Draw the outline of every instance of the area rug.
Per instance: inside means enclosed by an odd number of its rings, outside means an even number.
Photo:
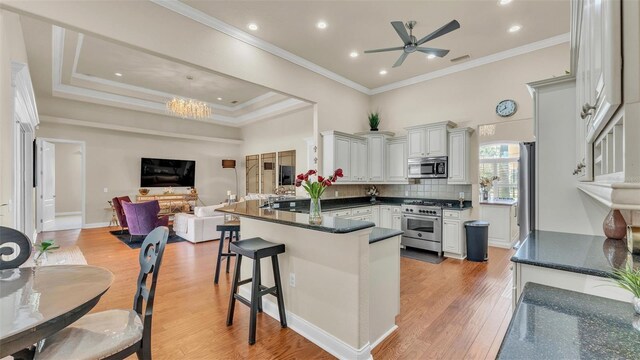
[[[434,264],[439,264],[446,259],[443,257],[439,257],[436,253],[424,250],[417,249],[413,248],[406,248],[401,250],[400,255],[403,257],[426,262]]]
[[[121,234],[120,231],[111,231],[110,233],[119,240],[132,249],[139,249],[141,246],[146,236],[133,236],[130,242],[130,235],[127,233]],[[173,232],[170,232],[168,239],[167,244],[182,242],[187,240],[180,237]]]
[[[47,253],[46,258],[43,259],[42,264],[43,266],[60,265],[87,265],[87,262],[81,250],[76,246],[72,246],[70,247],[63,247],[59,249]],[[21,267],[31,267],[35,266],[33,259],[35,252],[33,252],[31,258],[26,261]]]

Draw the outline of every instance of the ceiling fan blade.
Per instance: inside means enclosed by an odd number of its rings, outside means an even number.
[[[401,21],[395,21],[391,22],[391,24],[394,28],[402,40],[405,45],[408,44],[412,43],[411,38],[406,30],[404,23]]]
[[[460,23],[456,20],[452,20],[452,21],[419,40],[416,45],[420,45],[426,42],[434,39],[446,34],[459,28],[460,28]]]
[[[404,47],[393,47],[391,48],[385,48],[381,49],[367,50],[363,52],[365,53],[373,53],[390,51],[403,50],[404,50]]]
[[[432,48],[419,47],[415,49],[420,52],[428,54],[437,56],[438,57],[442,57],[446,56],[449,52],[451,50],[446,50],[442,49]]]
[[[400,66],[404,61],[408,55],[408,53],[404,52],[403,52],[393,66],[393,68]]]

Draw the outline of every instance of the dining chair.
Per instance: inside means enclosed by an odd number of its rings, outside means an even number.
[[[30,257],[32,249],[32,245],[30,240],[26,235],[21,232],[11,228],[0,226],[0,270],[17,268],[28,260]],[[17,256],[10,260],[4,260],[5,258],[15,254],[17,248],[18,251]]]
[[[168,227],[158,227],[149,233],[142,244],[139,255],[140,271],[137,282],[137,289],[134,299],[132,310],[110,310],[86,315],[66,328],[46,339],[43,346],[37,351],[35,359],[45,360],[122,359],[136,353],[139,360],[148,360],[152,359],[151,350],[151,328],[155,289],[164,249],[168,238],[169,231]],[[147,277],[151,274],[150,286]]]

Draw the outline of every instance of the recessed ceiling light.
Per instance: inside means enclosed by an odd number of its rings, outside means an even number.
[[[522,26],[518,25],[515,25],[511,26],[508,30],[509,32],[514,33],[519,31],[520,29],[521,31]]]
[[[218,97],[217,100],[220,101],[223,99],[220,97]]]
[[[382,69],[382,70],[379,71],[380,76],[381,75],[385,75],[387,74],[387,70]]]
[[[359,54],[357,53],[359,52],[353,51],[350,53],[350,57],[354,58],[358,57]]]
[[[433,54],[429,54],[428,56],[427,54],[427,59],[434,59],[436,56]]]
[[[499,5],[506,5],[510,3],[511,2],[513,1],[511,0],[499,0]]]
[[[316,24],[317,28],[321,29],[325,29],[327,27],[327,23],[323,21],[320,21]]]
[[[251,23],[247,25],[248,29],[252,31],[254,31],[258,30],[258,25],[254,23]]]
[[[124,76],[123,75],[122,73],[116,72],[115,71],[114,75],[120,77]]]

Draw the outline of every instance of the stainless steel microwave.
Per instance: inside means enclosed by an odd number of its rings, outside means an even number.
[[[426,178],[431,179],[448,178],[448,156],[442,156],[443,157],[408,158],[408,178]]]

